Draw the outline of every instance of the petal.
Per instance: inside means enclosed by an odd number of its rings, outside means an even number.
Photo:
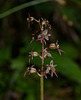
[[[46,67],[47,65],[47,67],[51,65],[47,64]]]
[[[47,78],[46,73],[45,75],[44,75],[47,80]]]
[[[30,73],[36,73],[36,68],[32,67],[30,71]]]
[[[42,33],[44,36],[47,35],[48,31],[46,28]]]
[[[55,71],[55,68],[52,68],[52,74],[53,72],[56,76],[57,78],[58,76]]]
[[[34,51],[32,56],[38,56],[38,53]]]
[[[45,38],[48,42],[49,39],[48,35],[45,35]]]
[[[57,79],[58,77],[58,76],[56,72],[53,73],[56,75]]]
[[[56,47],[55,43],[51,43],[49,46],[49,48],[54,50]]]
[[[54,65],[52,66],[54,67],[58,66],[56,65],[58,64]]]
[[[49,69],[47,68],[45,72],[47,73],[45,74],[49,73]]]
[[[40,75],[37,71],[37,73],[41,78],[41,73]]]
[[[48,57],[52,57],[53,56],[49,53],[48,52]]]
[[[53,72],[51,70],[51,79],[53,76]]]
[[[57,39],[56,44],[58,44],[58,40]]]
[[[42,36],[42,34],[38,35],[38,38],[41,38]]]
[[[62,54],[60,53],[65,51],[58,49],[59,54],[61,55]]]
[[[50,65],[51,66],[53,66],[53,60],[51,60]]]
[[[28,71],[25,71],[24,74],[24,78],[25,76]]]
[[[48,34],[48,36],[51,36],[51,34]]]

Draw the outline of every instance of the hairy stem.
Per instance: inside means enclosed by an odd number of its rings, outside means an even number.
[[[42,38],[42,54],[41,67],[41,71],[40,84],[40,100],[44,100],[44,71],[43,73],[44,65],[44,36],[42,36],[43,40]]]

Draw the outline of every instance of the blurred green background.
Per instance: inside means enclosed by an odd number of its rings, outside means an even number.
[[[40,88],[39,90],[40,85],[39,76],[30,74],[32,75],[27,74],[24,78],[24,73],[27,67],[28,67],[29,51],[31,51],[31,49],[41,52],[41,46],[40,42],[33,42],[31,45],[30,42],[32,37],[32,33],[35,33],[36,30],[38,30],[38,25],[35,23],[31,24],[31,29],[28,28],[27,21],[28,14],[29,14],[37,19],[41,18],[41,17],[45,18],[49,21],[53,28],[49,31],[52,35],[49,42],[47,42],[47,47],[51,42],[55,42],[59,39],[60,49],[64,50],[64,53],[60,56],[57,51],[50,51],[53,57],[54,63],[58,65],[56,69],[57,75],[58,73],[58,78],[55,77],[51,78],[48,74],[48,79],[45,79],[45,85],[44,83],[45,89],[45,100],[81,100],[81,1],[79,0],[17,0],[0,0],[0,100],[39,100],[40,94]],[[38,69],[41,65],[40,59],[35,57],[31,64],[35,64]],[[45,65],[50,63],[51,58],[47,58],[45,61]]]

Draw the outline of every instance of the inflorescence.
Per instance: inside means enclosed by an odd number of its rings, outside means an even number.
[[[48,33],[48,29],[51,29],[51,24],[50,26],[49,21],[43,18],[42,18],[38,20],[33,17],[28,17],[30,18],[27,18],[28,25],[30,28],[30,23],[34,22],[34,21],[38,23],[40,28],[40,31],[38,33],[34,34],[32,34],[32,37],[31,44],[34,40],[39,41],[42,43],[42,41],[44,45],[45,44],[46,46],[46,41],[49,41],[49,39],[51,35],[51,34]],[[44,59],[48,57],[52,57],[51,53],[47,50],[50,49],[54,50],[57,49],[60,55],[61,55],[62,51],[63,53],[64,51],[59,49],[59,45],[57,40],[56,43],[51,43],[49,46],[49,47],[42,49],[44,51],[42,51],[44,55],[43,54]],[[56,77],[58,77],[57,72],[56,74],[55,68],[57,65],[58,64],[54,65],[53,62],[53,60],[51,60],[49,65],[48,63],[44,69],[43,70],[43,74],[44,72],[43,76],[44,74],[45,78],[47,78],[47,74],[50,74],[52,78],[54,73]],[[41,77],[41,67],[40,70],[37,71],[36,67],[35,69],[35,65],[30,66],[28,67],[25,72],[24,75],[25,76],[28,71],[30,75],[30,73],[35,73],[39,76]],[[31,51],[30,53],[29,51],[29,65],[30,65],[30,60],[32,59],[33,61],[33,57],[35,57],[39,56],[41,60],[42,58],[42,57],[39,53],[35,51]]]

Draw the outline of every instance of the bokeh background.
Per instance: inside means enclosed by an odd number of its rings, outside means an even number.
[[[29,53],[31,49],[35,50],[39,52],[41,51],[41,46],[40,42],[33,42],[31,45],[30,42],[32,37],[32,33],[35,33],[39,28],[37,24],[35,23],[31,24],[31,29],[28,28],[27,20],[28,14],[29,14],[37,19],[41,18],[42,17],[47,19],[52,26],[52,29],[48,32],[52,34],[52,36],[47,44],[47,47],[51,42],[55,42],[58,40],[60,45],[60,49],[64,50],[64,53],[60,56],[58,52],[52,50],[50,51],[53,56],[54,63],[58,65],[56,69],[57,75],[58,73],[58,77],[57,79],[55,75],[52,79],[49,74],[47,79],[44,80],[45,84],[44,83],[45,89],[45,100],[81,100],[81,1],[79,0],[35,0],[6,0],[0,0],[0,100],[39,100],[40,94],[40,85],[39,76],[30,74],[32,75],[27,74],[24,78],[24,73],[27,67],[29,66],[28,61],[29,57]],[[41,63],[40,59],[35,57],[31,64],[35,64],[38,69],[41,65]],[[49,63],[51,59],[51,58],[45,60],[45,65]],[[15,7],[16,7],[15,10],[11,8]],[[26,4],[24,5],[21,4]]]

